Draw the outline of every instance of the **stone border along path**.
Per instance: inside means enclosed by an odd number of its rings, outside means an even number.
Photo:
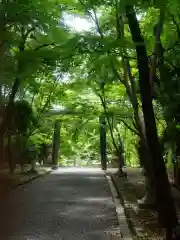
[[[37,179],[26,185],[11,192],[10,193],[7,198],[0,201],[0,239],[5,240],[110,240],[123,239],[127,240],[127,238],[121,238],[120,230],[116,213],[116,209],[112,197],[108,182],[107,181],[102,170],[98,169],[82,168],[60,168],[42,178]]]
[[[121,238],[125,240],[133,240],[132,235],[128,226],[127,219],[125,215],[125,211],[123,206],[120,202],[119,195],[115,187],[110,175],[110,172],[106,171],[105,170],[105,175],[109,184],[113,198],[116,208],[116,212],[121,233]]]
[[[8,168],[4,168],[0,169],[0,184],[1,182],[0,189],[0,199],[5,198],[6,198],[8,194],[12,191],[16,190],[17,188],[22,187],[27,184],[35,180],[48,174],[53,171],[51,168],[52,167],[44,166],[37,166],[36,169],[37,169],[37,173],[35,174],[28,174],[27,172],[23,174],[21,174],[21,169],[18,167],[16,167],[16,169],[13,175],[9,173],[9,169]]]
[[[27,184],[31,183],[31,182],[36,180],[36,179],[44,177],[49,174],[54,170],[51,168],[50,168],[47,167],[43,169],[47,169],[43,172],[39,171],[40,172],[36,172],[38,173],[33,175],[28,175],[28,174],[23,176],[23,175],[21,176],[27,179],[21,181],[11,188],[10,189],[9,191],[14,191],[18,188],[22,187]]]

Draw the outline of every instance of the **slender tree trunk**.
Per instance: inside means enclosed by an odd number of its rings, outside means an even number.
[[[101,101],[102,105],[104,109],[104,113],[107,120],[107,121],[109,128],[112,141],[114,147],[116,151],[116,155],[118,158],[118,162],[119,170],[118,168],[119,176],[125,177],[124,176],[128,174],[126,173],[124,173],[123,169],[124,161],[124,157],[122,152],[119,151],[122,151],[122,144],[121,137],[118,131],[119,137],[119,147],[116,143],[113,132],[113,125],[111,124],[107,109],[105,97],[103,100],[103,97],[100,95],[99,94]]]
[[[153,210],[156,206],[156,200],[155,187],[153,174],[153,170],[151,162],[152,162],[151,157],[152,159],[149,147],[147,142],[145,130],[144,117],[143,119],[142,113],[138,112],[135,112],[137,118],[136,121],[138,127],[140,140],[139,150],[140,164],[143,169],[143,174],[145,178],[145,196],[141,199],[139,199],[138,203],[140,208],[153,208]]]
[[[106,124],[105,117],[103,114],[102,117],[101,115],[99,119],[100,125],[100,147],[101,161],[101,165],[103,170],[106,170],[107,168],[107,151],[106,146],[107,148],[106,143]]]
[[[52,158],[52,163],[54,166],[54,168],[57,168],[58,164],[59,157],[59,153],[60,139],[60,121],[58,120],[56,120],[54,126],[54,130],[53,143]]]
[[[150,74],[146,49],[143,37],[142,37],[138,21],[133,7],[129,5],[130,6],[126,6],[126,14],[128,21],[133,41],[136,45],[136,50],[138,62],[139,77],[139,81],[143,112],[144,116],[145,126],[147,141],[151,155],[151,161],[153,169],[153,174],[156,192],[156,197],[157,205],[158,209],[159,219],[162,225],[168,230],[172,229],[172,228],[177,226],[178,221],[177,219],[175,207],[172,199],[170,187],[163,158],[160,149],[159,139],[158,138],[156,126],[152,102],[152,98],[150,80]]]
[[[14,100],[19,89],[21,83],[20,74],[22,70],[21,63],[22,62],[18,61],[17,68],[17,76],[15,77],[14,82],[12,87],[11,92],[9,96],[9,100],[5,111],[2,117],[2,121],[0,123],[0,135],[4,136],[5,133],[7,129],[7,125],[6,122],[8,121],[12,121],[10,120],[12,117],[12,109],[14,104]],[[25,44],[25,40],[24,40],[20,43],[19,48],[19,52],[24,52]]]
[[[151,156],[149,152],[149,148],[148,148],[146,140],[145,140],[141,138],[139,142],[138,150],[140,162],[140,164],[143,169],[143,174],[145,178],[145,195],[143,198],[138,200],[138,204],[140,208],[149,208],[156,209],[156,199],[155,188],[153,184],[151,179],[153,178],[152,173],[152,172],[150,173],[151,175],[149,176],[149,171],[151,171],[153,171],[148,169],[147,163],[151,162]]]
[[[121,82],[125,87],[133,108],[136,127],[138,131],[138,136],[139,134],[141,144],[141,148],[145,148],[146,152],[146,155],[142,155],[140,160],[143,165],[142,165],[144,169],[143,173],[145,178],[145,190],[146,188],[145,197],[142,198],[144,199],[139,200],[139,205],[141,208],[148,207],[153,207],[154,209],[155,203],[155,198],[152,193],[156,192],[155,191],[153,186],[151,183],[152,176],[148,175],[151,173],[150,161],[146,161],[151,157],[148,146],[146,140],[144,122],[144,120],[139,109],[139,107],[135,82],[131,72],[131,68],[130,66],[129,59],[125,59],[123,55],[128,56],[126,49],[126,48],[121,49],[122,61],[124,72],[124,76],[123,80],[119,76],[115,68],[114,70],[115,74],[119,79]],[[123,38],[124,38],[124,23],[123,18],[119,13],[118,8],[118,4],[116,7],[116,23],[117,37],[118,39]]]
[[[3,163],[4,161],[4,137],[2,136],[0,136],[0,162]]]
[[[36,156],[33,156],[35,157],[31,159],[31,168],[30,173],[36,174],[37,173],[36,166]]]
[[[9,132],[7,136],[8,140],[7,148],[8,154],[9,168],[11,174],[13,174],[15,169],[15,164],[13,160],[11,146],[12,145],[11,140],[11,135]]]
[[[122,160],[122,166],[123,168],[126,164],[125,155],[125,150],[124,143],[123,143],[121,135],[117,127],[116,129],[118,136],[119,145],[120,153],[120,157]]]
[[[104,86],[105,84],[103,80],[100,84],[101,95],[100,93],[99,96],[102,104],[102,106],[104,110],[105,117],[106,117],[109,128],[112,141],[114,147],[116,151],[116,154],[118,158],[119,168],[119,176],[124,176],[122,160],[124,159],[120,157],[120,153],[121,155],[123,154],[118,151],[120,150],[116,143],[113,132],[113,123],[111,124],[107,109],[106,101],[105,97]],[[119,137],[120,139],[120,135],[119,133]]]
[[[4,105],[2,90],[3,83],[4,77],[3,75],[4,61],[5,56],[6,48],[4,37],[5,33],[5,14],[2,7],[2,11],[0,11],[0,120],[0,127],[3,120],[4,112],[3,104]],[[4,135],[0,134],[0,161],[3,162],[4,158]],[[6,3],[1,3],[4,4]]]
[[[89,10],[88,13],[89,15],[95,23],[97,29],[97,33],[98,32],[100,37],[102,38],[100,39],[104,39],[104,36],[99,23],[95,9],[93,9],[94,17],[93,19],[91,12]],[[106,112],[106,116],[110,130],[111,137],[113,142],[113,144],[117,152],[117,148],[118,149],[114,139],[112,128],[109,119],[108,121],[108,117],[107,112]],[[122,173],[123,177],[124,175],[124,173],[121,166],[121,164],[119,161],[119,172]],[[103,94],[104,92],[104,82],[102,82],[101,86],[100,84],[100,88],[102,92]],[[103,102],[106,103],[103,100],[104,99],[100,97],[105,111],[106,111],[106,105],[106,104],[104,106]],[[109,56],[109,51],[108,54]],[[103,95],[104,97],[104,94]]]
[[[138,134],[140,138],[140,142],[144,145],[140,144],[146,149],[146,157],[145,155],[141,156],[141,163],[143,162],[145,181],[145,186],[146,192],[145,197],[141,200],[139,201],[140,205],[146,207],[148,204],[148,208],[152,204],[154,208],[154,198],[152,198],[153,186],[151,183],[150,178],[152,176],[148,176],[147,173],[150,173],[150,166],[148,161],[146,161],[147,158],[150,159],[150,154],[146,141],[144,122],[144,120],[140,112],[139,107],[135,82],[131,72],[131,68],[130,65],[129,60],[124,58],[124,55],[128,56],[126,49],[126,48],[121,49],[122,61],[124,72],[124,79],[120,78],[119,79],[119,75],[116,70],[117,69],[113,69],[114,72],[121,82],[125,87],[133,108],[136,127],[138,131]],[[119,39],[124,38],[124,24],[123,17],[119,14],[118,7],[118,2],[116,2],[116,24],[117,38]],[[150,192],[148,191],[151,190]]]

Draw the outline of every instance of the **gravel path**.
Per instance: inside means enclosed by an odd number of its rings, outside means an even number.
[[[106,240],[110,239],[106,231],[111,231],[113,227],[117,227],[117,221],[114,204],[113,203],[110,190],[102,171],[97,169],[72,169],[69,168],[57,170],[49,175],[34,181],[31,183],[13,191],[9,194],[8,198],[0,202],[0,240]]]

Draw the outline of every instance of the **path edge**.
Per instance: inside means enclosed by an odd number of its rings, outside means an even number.
[[[106,178],[110,188],[112,195],[113,200],[115,205],[116,213],[121,234],[124,240],[133,240],[132,234],[129,228],[127,218],[125,212],[125,210],[123,206],[120,201],[119,196],[120,198],[118,191],[117,193],[116,187],[114,183],[110,174],[108,174],[108,172],[104,170],[104,174]]]
[[[15,191],[15,190],[25,186],[26,185],[27,185],[34,181],[40,179],[38,178],[42,178],[53,172],[54,170],[51,169],[46,172],[42,174],[38,174],[27,180],[23,182],[18,184],[15,186],[11,188],[10,189],[8,194],[13,191]]]

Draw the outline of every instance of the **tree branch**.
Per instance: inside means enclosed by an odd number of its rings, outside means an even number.
[[[54,43],[51,43],[47,44],[43,44],[39,46],[32,50],[37,51],[45,47],[52,46],[56,46],[56,44]]]
[[[29,34],[35,30],[37,28],[35,27],[31,27],[33,28],[28,28],[30,29],[26,31],[25,35],[24,35],[26,39],[28,38]]]
[[[178,24],[175,19],[175,16],[174,15],[170,13],[170,15],[174,24],[176,27],[176,28],[178,35],[179,40],[180,38],[180,29]]]
[[[134,133],[139,136],[139,132],[134,129],[122,119],[119,120],[130,130]]]
[[[109,118],[106,107],[105,99],[102,99],[104,98],[100,95],[102,94],[98,94],[98,95],[100,98],[102,105],[103,106],[105,115],[108,123],[111,136],[113,144],[116,150],[118,150],[118,147],[116,143],[114,138],[113,131]]]
[[[162,58],[163,58],[163,49],[161,41],[161,35],[164,21],[165,13],[164,9],[161,9],[160,12],[158,24],[156,25],[155,32],[155,41],[153,53],[151,67],[150,71],[150,75],[149,79],[151,87],[152,88],[155,81],[156,75],[156,69],[157,61],[157,57]]]

